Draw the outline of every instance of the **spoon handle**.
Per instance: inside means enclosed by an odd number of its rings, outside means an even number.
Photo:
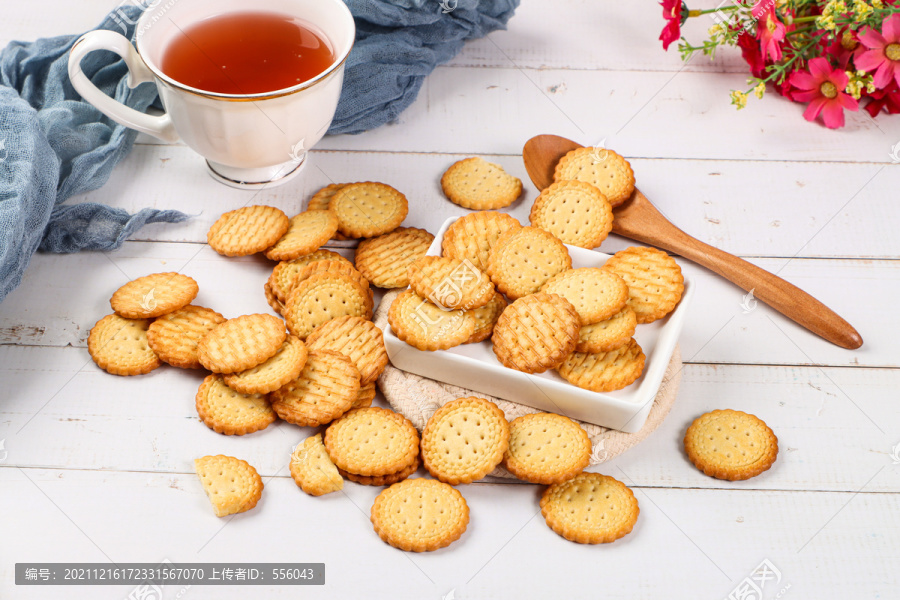
[[[859,333],[845,320],[818,300],[787,281],[749,262],[697,240],[670,224],[671,228],[664,236],[648,236],[640,241],[652,244],[677,254],[711,270],[747,291],[752,291],[755,297],[807,329],[838,346],[849,349],[859,348],[864,343]],[[637,239],[633,231],[628,236]]]

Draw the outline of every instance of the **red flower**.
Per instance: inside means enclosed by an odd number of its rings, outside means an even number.
[[[663,9],[663,17],[667,21],[660,35],[659,39],[662,41],[664,50],[667,50],[670,44],[680,38],[680,27],[682,23],[682,0],[661,0],[660,3]]]
[[[752,15],[757,21],[757,37],[761,47],[764,60],[769,57],[774,61],[779,61],[782,57],[781,43],[786,37],[786,27],[777,17],[774,0],[759,0],[753,7],[751,11]]]
[[[884,109],[890,114],[895,114],[900,113],[900,86],[893,82],[890,87],[886,89],[878,89],[870,95],[871,100],[864,107],[873,118]]]
[[[843,91],[850,80],[844,70],[832,68],[827,59],[820,56],[809,61],[809,73],[796,71],[791,74],[789,81],[797,90],[792,92],[791,97],[796,102],[810,102],[803,116],[809,121],[814,121],[821,112],[825,125],[829,128],[838,128],[844,125],[844,109],[858,111],[858,102]]]
[[[765,68],[766,68],[765,59],[760,48],[759,44],[753,36],[744,30],[737,39],[737,45],[741,48],[743,60],[750,66],[751,74],[755,77],[760,78],[764,78]]]
[[[856,56],[854,61],[857,68],[867,71],[876,71],[873,80],[876,87],[885,88],[893,80],[900,85],[900,14],[895,14],[883,21],[881,34],[868,26],[863,33],[858,34],[860,43],[869,49]]]

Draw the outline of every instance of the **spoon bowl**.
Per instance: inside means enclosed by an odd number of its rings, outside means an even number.
[[[864,343],[859,333],[846,321],[822,303],[792,284],[750,263],[693,238],[667,220],[639,190],[635,189],[631,197],[614,210],[613,232],[617,234],[679,255],[711,270],[747,291],[752,291],[755,297],[812,332],[841,347],[849,349],[859,348]],[[556,164],[567,152],[584,146],[566,138],[553,135],[539,135],[527,141],[523,149],[523,159],[530,178],[538,189],[542,190],[552,184]]]

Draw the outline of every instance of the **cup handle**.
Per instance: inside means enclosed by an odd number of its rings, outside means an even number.
[[[68,64],[68,74],[74,87],[84,99],[95,107],[102,113],[122,125],[153,136],[167,142],[176,142],[179,138],[169,115],[151,116],[131,108],[107,95],[97,88],[83,72],[80,67],[82,59],[89,53],[96,50],[109,50],[123,58],[129,70],[127,83],[130,88],[134,88],[141,83],[155,81],[154,77],[128,39],[118,33],[102,30],[87,33],[77,40],[71,49]]]

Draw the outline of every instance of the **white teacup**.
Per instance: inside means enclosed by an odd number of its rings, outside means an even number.
[[[68,72],[73,85],[82,97],[116,122],[169,142],[182,141],[206,159],[211,174],[217,180],[230,186],[245,188],[280,184],[297,175],[309,149],[324,135],[333,119],[342,86],[344,65],[355,39],[355,26],[351,13],[342,0],[255,0],[249,10],[279,13],[303,19],[319,29],[331,43],[335,60],[324,72],[293,87],[270,92],[242,95],[215,93],[189,87],[170,78],[160,68],[163,54],[169,43],[185,29],[204,18],[249,9],[246,0],[155,0],[136,23],[136,48],[123,36],[110,31],[92,31],[81,37],[71,49]],[[81,59],[90,52],[102,49],[114,52],[124,59],[129,69],[128,85],[132,88],[143,82],[154,82],[166,111],[162,116],[151,116],[127,107],[101,92],[80,69]]]

